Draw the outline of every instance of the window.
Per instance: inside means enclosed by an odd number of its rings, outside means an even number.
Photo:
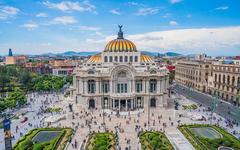
[[[109,81],[103,81],[102,86],[102,92],[104,93],[108,93],[109,91]]]
[[[109,62],[112,62],[113,61],[113,57],[111,55],[109,58]]]
[[[91,70],[87,73],[90,74],[94,74],[94,71]]]
[[[128,62],[128,56],[125,56],[125,60],[123,61]]]
[[[104,58],[104,62],[108,62],[108,57],[106,55]]]
[[[117,86],[117,93],[127,93],[128,89],[127,88],[127,83],[118,83]]]
[[[96,89],[96,84],[94,80],[88,80],[88,93],[95,93]]]
[[[228,74],[227,79],[227,83],[229,86],[230,82],[230,76]]]
[[[130,56],[130,62],[133,62],[133,56]]]
[[[150,101],[150,107],[156,107],[156,99],[154,98],[153,97]]]
[[[138,56],[135,56],[134,61],[137,62],[138,62]]]
[[[115,62],[118,62],[118,56],[115,56],[114,59]]]
[[[232,85],[234,86],[235,81],[235,77],[232,77]]]
[[[137,80],[136,83],[136,92],[138,92],[138,93],[142,91],[142,80]]]
[[[151,93],[156,92],[157,88],[157,80],[155,79],[150,79],[150,83],[149,81],[150,87],[150,92],[153,92]]]
[[[117,93],[120,93],[120,84],[117,84]]]
[[[120,56],[119,61],[122,62],[123,62],[123,56]]]

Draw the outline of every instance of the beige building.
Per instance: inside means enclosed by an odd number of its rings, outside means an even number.
[[[166,107],[168,103],[168,81],[169,83],[168,70],[164,67],[160,68],[149,56],[145,55],[138,51],[134,43],[128,40],[123,38],[123,33],[120,25],[120,30],[118,34],[118,38],[109,42],[102,53],[93,56],[83,64],[74,69],[73,85],[70,93],[71,97],[83,106],[87,108],[95,108],[116,110],[116,112],[123,111],[129,111],[138,109],[157,108]]]
[[[180,84],[192,88],[196,89],[203,92],[206,92],[207,90],[208,77],[210,72],[210,64],[209,62],[199,61],[179,61],[176,63],[175,74],[175,81]]]
[[[22,55],[20,56],[6,56],[5,58],[5,62],[4,60],[5,65],[24,65],[27,61],[27,56]]]
[[[226,101],[233,103],[235,105],[240,105],[240,100],[238,96],[240,95],[240,65],[226,64],[212,64],[212,74],[211,79],[208,84],[209,86],[209,94],[213,94],[216,90],[216,95],[220,97]]]
[[[210,95],[215,94],[220,98],[226,101],[230,102],[235,105],[240,105],[240,101],[239,97],[240,93],[240,65],[228,64],[223,64],[219,62],[199,61],[180,61],[176,63],[175,79],[176,83],[189,87],[193,88],[202,92],[204,92],[210,94]]]

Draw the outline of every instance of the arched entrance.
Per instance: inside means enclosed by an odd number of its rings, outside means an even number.
[[[156,107],[156,99],[154,98],[153,97],[150,101],[150,107]]]
[[[95,100],[94,99],[90,99],[89,102],[89,109],[94,109],[95,107]]]

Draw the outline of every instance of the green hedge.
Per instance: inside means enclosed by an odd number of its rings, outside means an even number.
[[[62,141],[63,138],[67,138],[67,140],[63,141],[64,146],[60,146],[63,147],[65,146],[67,142],[70,138],[72,134],[72,129],[70,128],[40,128],[38,129],[34,129],[30,131],[25,135],[14,145],[13,150],[24,150],[26,149],[26,145],[30,144],[31,145],[32,145],[32,148],[29,149],[37,150],[41,150],[43,148],[45,150],[54,150],[59,149],[58,147]],[[50,141],[40,143],[32,144],[31,144],[32,138],[40,132],[41,131],[61,131],[61,134],[57,137],[53,139]]]
[[[94,133],[90,134],[90,135],[86,144],[85,145],[85,150],[116,150],[116,137],[117,139],[116,135],[110,132],[107,132],[103,133]]]
[[[199,107],[195,104],[190,104],[192,105],[182,105],[182,106],[184,110],[189,109],[190,109],[194,110],[198,108]]]
[[[230,147],[234,149],[240,149],[240,141],[235,137],[223,129],[217,126],[213,125],[206,125],[195,124],[191,125],[183,125],[179,127],[180,130],[184,135],[197,150],[206,150],[204,149],[213,150],[217,150],[217,148],[221,146],[225,146]],[[223,138],[211,139],[199,136],[195,134],[191,131],[191,128],[199,128],[201,127],[211,127],[221,134]]]
[[[171,144],[168,139],[165,135],[164,133],[151,131],[145,131],[147,132],[143,132],[139,134],[139,137],[142,149],[145,150],[174,150],[173,146]]]

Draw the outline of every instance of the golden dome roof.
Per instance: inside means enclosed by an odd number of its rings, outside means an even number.
[[[126,39],[124,39],[122,29],[121,30],[122,26],[119,26],[118,38],[109,42],[106,46],[104,52],[137,52],[137,51],[136,47],[134,43]]]
[[[92,56],[88,59],[87,63],[101,63],[102,61],[101,55],[99,54],[97,54]],[[141,54],[140,59],[141,62],[144,63],[153,63],[154,62],[150,56],[143,54]]]

